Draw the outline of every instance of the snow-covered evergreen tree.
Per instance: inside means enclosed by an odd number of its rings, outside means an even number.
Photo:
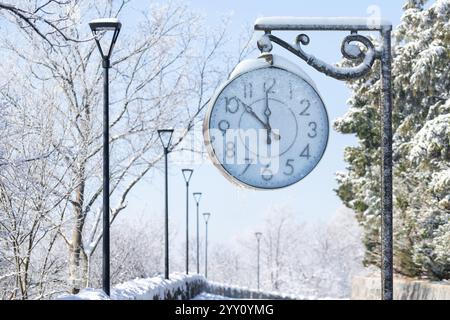
[[[395,271],[405,275],[444,279],[450,278],[450,149],[449,145],[450,127],[450,0],[438,0],[431,2],[424,0],[408,0],[404,6],[404,12],[401,23],[394,33],[395,43],[393,53],[394,99],[394,201]],[[380,180],[380,96],[381,82],[377,64],[371,74],[349,85],[353,93],[349,103],[350,108],[346,115],[335,122],[335,127],[339,132],[356,134],[359,140],[359,146],[346,148],[345,159],[349,164],[346,172],[337,174],[338,186],[337,193],[347,206],[355,211],[365,231],[364,240],[366,248],[365,263],[379,265],[380,241]]]

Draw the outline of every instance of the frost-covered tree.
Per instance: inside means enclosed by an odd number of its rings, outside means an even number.
[[[65,41],[79,41],[79,39],[71,38],[66,32],[71,22],[69,18],[72,11],[77,9],[76,8],[81,1],[77,0],[38,0],[34,1],[20,0],[12,1],[0,1],[0,19],[5,19],[19,27],[24,33],[29,34],[35,33],[43,40],[52,46],[64,45]],[[49,35],[56,34],[58,39]],[[122,0],[124,5],[128,0]]]
[[[57,217],[62,218],[67,211],[68,200],[61,196],[53,193],[54,189],[60,187],[60,177],[54,173],[61,159],[48,142],[52,137],[53,120],[46,116],[54,110],[51,103],[43,103],[39,109],[34,108],[34,101],[19,98],[28,94],[28,90],[22,86],[15,89],[2,90],[2,99],[0,135],[1,150],[0,156],[0,299],[26,299],[30,297],[45,297],[47,292],[58,283],[58,278],[64,275],[64,256],[58,256],[55,251],[61,227]],[[10,79],[21,79],[22,75],[11,70],[2,77],[4,87],[11,86]]]
[[[450,148],[449,144],[450,128],[450,22],[450,0],[422,1],[406,1],[400,25],[394,32],[395,42],[393,51],[394,145],[394,263],[395,272],[410,276],[424,276],[436,279],[450,279]],[[347,172],[339,173],[337,193],[347,206],[355,211],[360,222],[364,226],[365,260],[367,264],[380,265],[380,195],[379,191],[380,153],[380,93],[381,83],[377,65],[372,72],[362,79],[349,84],[353,94],[348,103],[350,107],[346,115],[334,123],[338,132],[356,134],[359,140],[359,146],[346,148],[345,159],[348,164]]]
[[[337,211],[328,222],[302,223],[296,216],[295,211],[286,207],[280,208],[271,208],[263,224],[257,230],[262,232],[260,270],[260,283],[262,291],[276,291],[304,296],[320,298],[325,297],[349,297],[352,277],[365,272],[361,262],[364,250],[361,240],[361,228],[355,218],[353,211],[343,208]],[[218,244],[211,247],[211,254],[209,260],[209,280],[252,288],[257,288],[257,242],[253,232],[248,232],[229,244]]]
[[[7,133],[1,136],[2,158],[7,158],[7,167],[0,165],[0,172],[10,172],[17,176],[21,174],[8,155],[15,149],[25,149],[16,158],[31,165],[34,153],[27,151],[42,145],[42,153],[37,153],[42,165],[41,171],[20,176],[40,192],[47,192],[42,197],[47,201],[57,202],[63,208],[34,212],[21,205],[20,188],[4,188],[3,196],[8,191],[11,196],[2,198],[4,207],[0,209],[3,224],[0,229],[5,246],[0,249],[2,253],[14,257],[14,248],[7,243],[9,226],[14,225],[17,215],[9,209],[17,207],[28,220],[35,216],[46,222],[37,225],[39,235],[45,233],[45,243],[51,243],[51,236],[56,232],[59,247],[66,247],[66,252],[59,252],[69,277],[59,275],[58,290],[68,287],[73,293],[92,282],[89,276],[96,276],[95,270],[89,272],[96,260],[94,254],[102,240],[101,205],[102,184],[101,177],[102,124],[101,119],[102,84],[101,61],[94,41],[83,41],[92,37],[88,25],[90,18],[131,15],[134,19],[129,28],[123,28],[112,59],[110,110],[111,225],[125,209],[132,191],[157,164],[161,157],[161,147],[155,130],[162,127],[174,127],[178,129],[174,138],[175,145],[185,137],[198,121],[210,94],[226,75],[231,60],[220,51],[227,40],[226,22],[217,27],[205,28],[201,15],[181,3],[172,1],[161,4],[150,4],[139,13],[131,7],[132,1],[100,1],[84,0],[70,3],[70,10],[65,6],[55,6],[56,12],[64,16],[64,33],[77,41],[63,41],[58,31],[45,33],[47,41],[43,41],[40,34],[12,27],[9,34],[1,33],[0,92],[3,113],[9,108],[11,118],[5,117],[2,122]],[[36,273],[20,270],[20,274],[32,280],[34,287],[41,284],[38,275],[47,268]],[[33,132],[18,136],[19,144],[7,143],[13,140],[11,134],[14,130]],[[9,274],[11,266],[1,270],[0,279]],[[36,176],[42,172],[43,178],[31,180],[28,175]],[[23,120],[19,117],[18,110],[23,110]],[[32,202],[35,195],[28,194]],[[45,259],[44,255],[33,258]],[[26,228],[21,229],[27,237]]]

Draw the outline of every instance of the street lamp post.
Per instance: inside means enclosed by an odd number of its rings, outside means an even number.
[[[168,217],[168,154],[170,151],[171,142],[174,129],[161,129],[157,131],[164,150],[165,164],[165,279],[169,279],[169,244]]]
[[[185,180],[186,184],[186,274],[189,274],[189,182],[191,178],[193,173],[193,169],[182,169],[183,176]]]
[[[103,236],[102,284],[104,292],[110,296],[110,223],[109,214],[110,204],[109,199],[110,195],[109,180],[109,93],[109,78],[110,58],[115,44],[121,28],[121,24],[117,18],[107,18],[105,19],[96,19],[90,22],[89,25],[95,38],[96,43],[101,55],[104,77],[103,87],[104,91],[103,116]],[[110,43],[104,43],[107,41],[102,41],[103,37],[107,32],[113,32],[112,38]]]
[[[256,232],[255,234],[257,241],[257,286],[258,292],[260,289],[260,242],[262,235],[262,233],[260,232]]]
[[[204,218],[205,222],[205,277],[206,279],[208,275],[207,271],[208,263],[208,222],[211,214],[209,213],[203,213]]]
[[[192,194],[196,202],[196,248],[196,260],[197,274],[201,273],[200,272],[199,253],[199,205],[202,194],[201,192],[196,192]]]

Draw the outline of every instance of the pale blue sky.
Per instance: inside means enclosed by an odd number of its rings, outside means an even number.
[[[307,221],[326,220],[342,205],[333,190],[336,186],[334,173],[344,169],[343,152],[346,145],[356,144],[354,137],[342,135],[330,129],[330,137],[327,149],[321,161],[314,171],[302,181],[288,188],[275,191],[255,191],[239,189],[224,178],[210,162],[191,166],[195,169],[191,182],[191,191],[201,191],[204,195],[201,202],[201,212],[209,211],[212,215],[210,221],[210,238],[212,242],[226,241],[237,235],[254,232],[263,221],[269,209],[274,206],[288,207],[296,213],[299,220]],[[395,26],[400,20],[403,0],[376,1],[364,0],[345,0],[285,1],[225,0],[221,1],[203,0],[192,0],[188,2],[192,8],[204,13],[208,24],[215,25],[220,23],[220,17],[233,12],[230,32],[239,32],[243,25],[252,25],[256,17],[267,16],[370,16],[375,4],[379,8],[383,18],[391,20]],[[122,215],[121,220],[137,216],[141,219],[156,215],[163,216],[164,208],[163,175],[155,169],[149,176],[146,182],[140,184],[129,199],[129,206]],[[344,83],[327,77],[319,73],[285,50],[275,46],[273,51],[300,65],[314,80],[323,98],[330,117],[330,125],[333,120],[345,114],[347,109],[346,101],[349,97],[349,92]],[[185,221],[185,186],[181,171],[182,167],[171,165],[170,172],[170,215],[171,223],[175,224],[181,241],[184,235]],[[340,32],[310,33],[311,43],[307,50],[330,63],[338,62],[341,58],[340,45],[345,33]],[[195,205],[191,197],[191,232],[194,232]],[[292,42],[296,33],[275,33]]]

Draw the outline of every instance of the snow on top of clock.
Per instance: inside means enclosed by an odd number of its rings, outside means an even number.
[[[293,63],[287,59],[275,54],[269,53],[271,54],[263,54],[257,59],[252,59],[244,60],[238,64],[231,74],[230,73],[229,79],[232,79],[246,72],[270,66],[269,62],[264,58],[268,55],[271,55],[273,60],[272,66],[281,68],[295,73],[312,85],[317,92],[317,88],[311,77],[306,73],[297,65]]]

